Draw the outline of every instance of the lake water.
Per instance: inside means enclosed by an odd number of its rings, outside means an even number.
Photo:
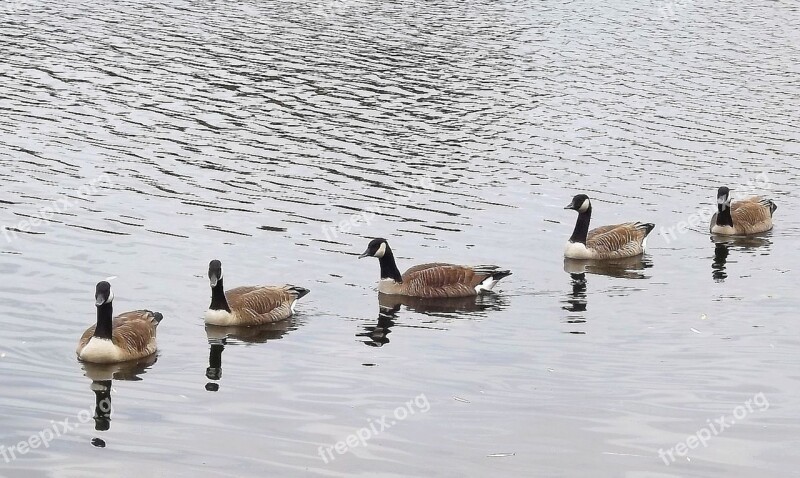
[[[797,320],[800,220],[798,213],[800,5],[792,1],[442,1],[388,3],[372,0],[310,1],[4,1],[0,6],[0,226],[0,274],[1,452],[37,436],[62,435],[23,454],[0,455],[2,477],[321,476],[798,477],[800,429],[800,324]],[[494,263],[514,270],[490,297],[447,304],[392,303],[377,296],[378,265],[374,259],[356,260],[372,237],[389,237],[401,269],[421,262]],[[81,366],[73,354],[78,337],[94,320],[94,284],[112,276],[117,311],[148,307],[163,312],[157,361],[119,369]],[[226,286],[292,283],[312,289],[291,321],[263,329],[205,330],[202,317],[210,297],[206,265],[215,257],[225,264]],[[577,217],[563,207],[580,191],[594,198],[594,226],[637,219],[656,223],[645,259],[609,266],[563,263],[562,250]],[[749,240],[717,244],[708,237],[706,216],[720,185],[769,195],[778,204],[773,232]],[[112,411],[95,410],[110,395]]]

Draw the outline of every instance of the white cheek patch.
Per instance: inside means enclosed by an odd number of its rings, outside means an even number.
[[[376,256],[374,257],[381,258],[385,255],[386,251],[386,244],[385,242],[381,244],[380,248],[376,251],[375,255]]]
[[[589,199],[586,199],[581,205],[578,211],[582,213],[586,212],[589,208],[590,207],[590,203]]]
[[[114,295],[113,291],[110,291],[109,297],[106,302],[107,303],[112,303],[114,299]]]

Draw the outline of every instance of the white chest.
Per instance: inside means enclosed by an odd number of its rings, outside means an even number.
[[[205,314],[205,323],[210,325],[225,326],[235,325],[236,321],[235,316],[231,313],[224,310],[215,310],[209,309]]]
[[[586,247],[585,244],[578,242],[568,242],[565,248],[564,256],[567,258],[576,259],[592,259],[594,256],[593,252]]]
[[[711,227],[711,233],[715,234],[724,235],[736,235],[736,232],[733,226],[723,226],[715,224]]]
[[[92,337],[84,348],[80,352],[79,357],[83,360],[98,363],[106,363],[122,361],[123,357],[122,351],[109,339],[103,339],[96,337]]]
[[[389,278],[385,279],[380,279],[378,286],[378,291],[385,294],[396,294],[399,285],[394,279]]]

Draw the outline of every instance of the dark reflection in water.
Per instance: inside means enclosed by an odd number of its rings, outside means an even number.
[[[115,364],[96,364],[87,362],[82,364],[86,377],[92,380],[91,389],[95,395],[95,411],[94,416],[95,430],[101,432],[109,431],[111,424],[112,403],[111,392],[114,380],[129,381],[142,381],[141,375],[145,374],[157,361],[157,353],[140,360]],[[95,447],[103,448],[107,445],[103,439],[96,437],[91,442]]]
[[[243,343],[256,344],[266,343],[271,340],[277,340],[282,338],[288,333],[297,329],[302,324],[294,318],[274,323],[251,327],[235,326],[224,327],[222,326],[206,325],[207,338],[210,348],[209,365],[206,371],[206,377],[210,380],[205,387],[207,391],[215,392],[219,390],[219,382],[222,378],[222,355],[230,339]]]
[[[388,336],[391,332],[391,327],[395,326],[395,320],[397,313],[401,308],[401,304],[397,304],[391,307],[379,306],[378,324],[365,326],[363,332],[356,334],[356,337],[363,338],[362,342],[367,345],[373,347],[382,347],[390,342]]]
[[[465,318],[477,314],[483,314],[484,312],[500,310],[508,306],[508,300],[499,294],[487,293],[478,296],[455,298],[425,298],[391,295],[378,293],[379,313],[377,324],[364,326],[362,331],[356,334],[356,337],[361,338],[363,343],[372,347],[382,347],[390,342],[388,335],[392,332],[391,328],[397,326],[398,313],[404,305],[411,312],[420,313],[433,318],[449,318],[461,316]]]
[[[586,289],[586,277],[585,273],[570,273],[571,279],[572,290],[567,294],[564,302],[567,304],[562,307],[565,310],[572,312],[583,312],[587,310]],[[579,319],[570,317],[567,323],[582,323],[586,321],[581,318]]]
[[[643,271],[654,266],[652,262],[648,256],[637,256],[637,257],[605,261],[564,259],[564,271],[571,276],[571,289],[562,301],[562,309],[569,312],[564,323],[573,324],[582,324],[586,322],[586,318],[584,314],[588,308],[587,281],[586,274],[604,275],[609,277],[625,279],[645,279],[649,277]],[[572,330],[570,334],[582,335],[586,332]]]
[[[712,263],[712,276],[715,282],[723,282],[727,277],[726,266],[727,258],[729,254],[729,245],[723,242],[719,242],[715,244],[714,259]]]
[[[564,259],[564,271],[573,274],[587,273],[602,275],[618,278],[635,279],[645,279],[650,277],[644,273],[645,270],[653,267],[653,263],[648,254],[636,257],[612,260],[597,261],[587,260]]]
[[[379,305],[383,308],[392,309],[401,305],[412,311],[431,315],[442,314],[483,312],[500,310],[508,306],[508,299],[501,295],[493,293],[485,293],[477,296],[453,298],[439,298],[438,299],[378,294]]]
[[[714,257],[712,263],[712,277],[715,282],[719,283],[724,282],[728,275],[727,271],[728,259],[731,249],[738,250],[747,253],[754,253],[763,249],[761,253],[766,254],[769,252],[772,243],[769,237],[769,233],[759,235],[736,237],[712,236],[711,239],[715,246]]]

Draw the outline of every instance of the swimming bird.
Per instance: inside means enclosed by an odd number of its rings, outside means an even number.
[[[482,292],[492,290],[498,281],[512,274],[509,270],[502,270],[496,265],[465,266],[440,263],[431,263],[414,266],[401,275],[397,267],[393,253],[386,239],[376,238],[370,242],[367,249],[359,258],[370,257],[375,257],[379,259],[381,271],[381,279],[378,290],[383,294],[433,298],[443,298],[475,296]]]
[[[152,355],[157,351],[156,336],[156,329],[163,317],[160,313],[147,310],[132,311],[123,313],[112,319],[114,295],[108,282],[102,281],[97,284],[96,291],[97,323],[86,330],[80,339],[76,352],[80,360],[95,363],[116,363],[139,359]]]
[[[564,256],[571,259],[617,259],[637,256],[643,254],[645,250],[647,235],[654,229],[655,225],[651,223],[631,222],[614,225],[604,226],[589,231],[592,208],[591,202],[588,196],[584,194],[577,194],[565,209],[572,209],[578,211],[578,217],[574,231],[566,246]]]
[[[711,218],[710,229],[711,234],[726,235],[749,235],[768,231],[773,228],[772,217],[777,207],[772,200],[759,196],[755,196],[731,203],[730,188],[722,186],[718,189],[717,202],[718,212]]]
[[[210,306],[205,315],[205,324],[224,326],[251,326],[271,323],[287,319],[293,315],[296,302],[310,292],[308,289],[291,285],[275,286],[251,286],[235,288],[226,292],[223,285],[222,263],[218,260],[210,261],[208,274],[212,291],[212,298]]]

